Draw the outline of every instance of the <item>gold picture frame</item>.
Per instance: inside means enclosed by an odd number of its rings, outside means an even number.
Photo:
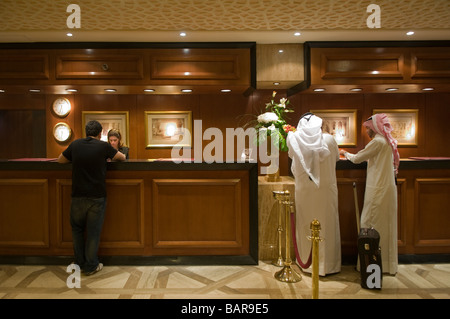
[[[129,146],[129,111],[82,111],[82,127],[83,137],[86,137],[85,126],[89,121],[93,120],[97,120],[102,125],[103,129],[101,135],[101,140],[108,142],[107,141],[107,134],[109,130],[114,128],[119,130],[122,137],[122,141],[124,145]]]
[[[397,140],[399,146],[412,147],[416,147],[418,144],[418,137],[417,133],[418,123],[418,117],[419,109],[374,109],[373,114],[385,113],[388,117],[393,130],[391,133],[392,137]]]
[[[339,147],[355,147],[357,144],[357,130],[356,126],[357,118],[357,109],[327,109],[325,110],[310,110],[310,112],[321,118],[323,122],[322,125],[322,132],[331,134],[334,137]]]
[[[176,146],[179,147],[192,147],[192,111],[145,111],[146,148],[163,148]],[[191,138],[185,139],[183,130],[188,130]]]

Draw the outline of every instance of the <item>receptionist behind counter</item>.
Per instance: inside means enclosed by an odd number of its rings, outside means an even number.
[[[108,139],[108,143],[116,149],[125,155],[126,159],[129,159],[129,147],[125,146],[122,141],[122,137],[120,131],[116,129],[112,129],[108,131],[108,136],[107,134]]]

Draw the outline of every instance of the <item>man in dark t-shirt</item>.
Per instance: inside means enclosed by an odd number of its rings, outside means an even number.
[[[108,159],[115,161],[125,161],[125,155],[115,149],[106,142],[100,140],[101,136],[102,128],[101,124],[97,121],[91,121],[87,123],[85,128],[87,137],[75,140],[62,152],[58,159],[58,163],[65,163],[72,162],[72,195],[70,216],[75,262],[82,270],[87,275],[91,275],[99,271],[103,268],[103,264],[98,262],[98,250],[106,206],[106,164]],[[86,230],[86,240],[84,236]]]

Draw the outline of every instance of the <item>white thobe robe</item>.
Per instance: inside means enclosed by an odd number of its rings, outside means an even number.
[[[396,274],[398,266],[398,249],[397,226],[397,189],[395,183],[395,178],[392,149],[386,139],[381,134],[376,134],[372,140],[367,144],[365,148],[356,154],[346,153],[346,158],[356,164],[366,161],[368,162],[364,203],[360,224],[362,228],[367,228],[374,227],[380,234],[380,242],[383,273]]]
[[[339,152],[337,144],[333,137],[328,134],[323,134],[323,141],[331,153],[320,161],[320,182],[318,187],[309,177],[296,154],[296,149],[295,140],[290,140],[289,149],[289,156],[293,159],[291,169],[295,179],[296,234],[297,245],[302,263],[306,263],[313,243],[306,237],[311,236],[310,228],[312,220],[317,219],[321,224],[320,237],[324,240],[319,243],[319,275],[323,276],[341,271],[341,246],[339,222],[338,207],[338,196],[336,178],[336,163],[339,159]],[[312,266],[302,271],[312,273]]]

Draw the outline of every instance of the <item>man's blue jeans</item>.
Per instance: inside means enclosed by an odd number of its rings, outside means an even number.
[[[98,250],[101,232],[103,224],[106,206],[106,198],[72,197],[71,204],[70,221],[72,229],[72,236],[75,259],[76,265],[77,263],[84,272],[90,272],[96,269],[99,263],[98,256]],[[86,233],[86,240],[85,237],[85,231]]]

